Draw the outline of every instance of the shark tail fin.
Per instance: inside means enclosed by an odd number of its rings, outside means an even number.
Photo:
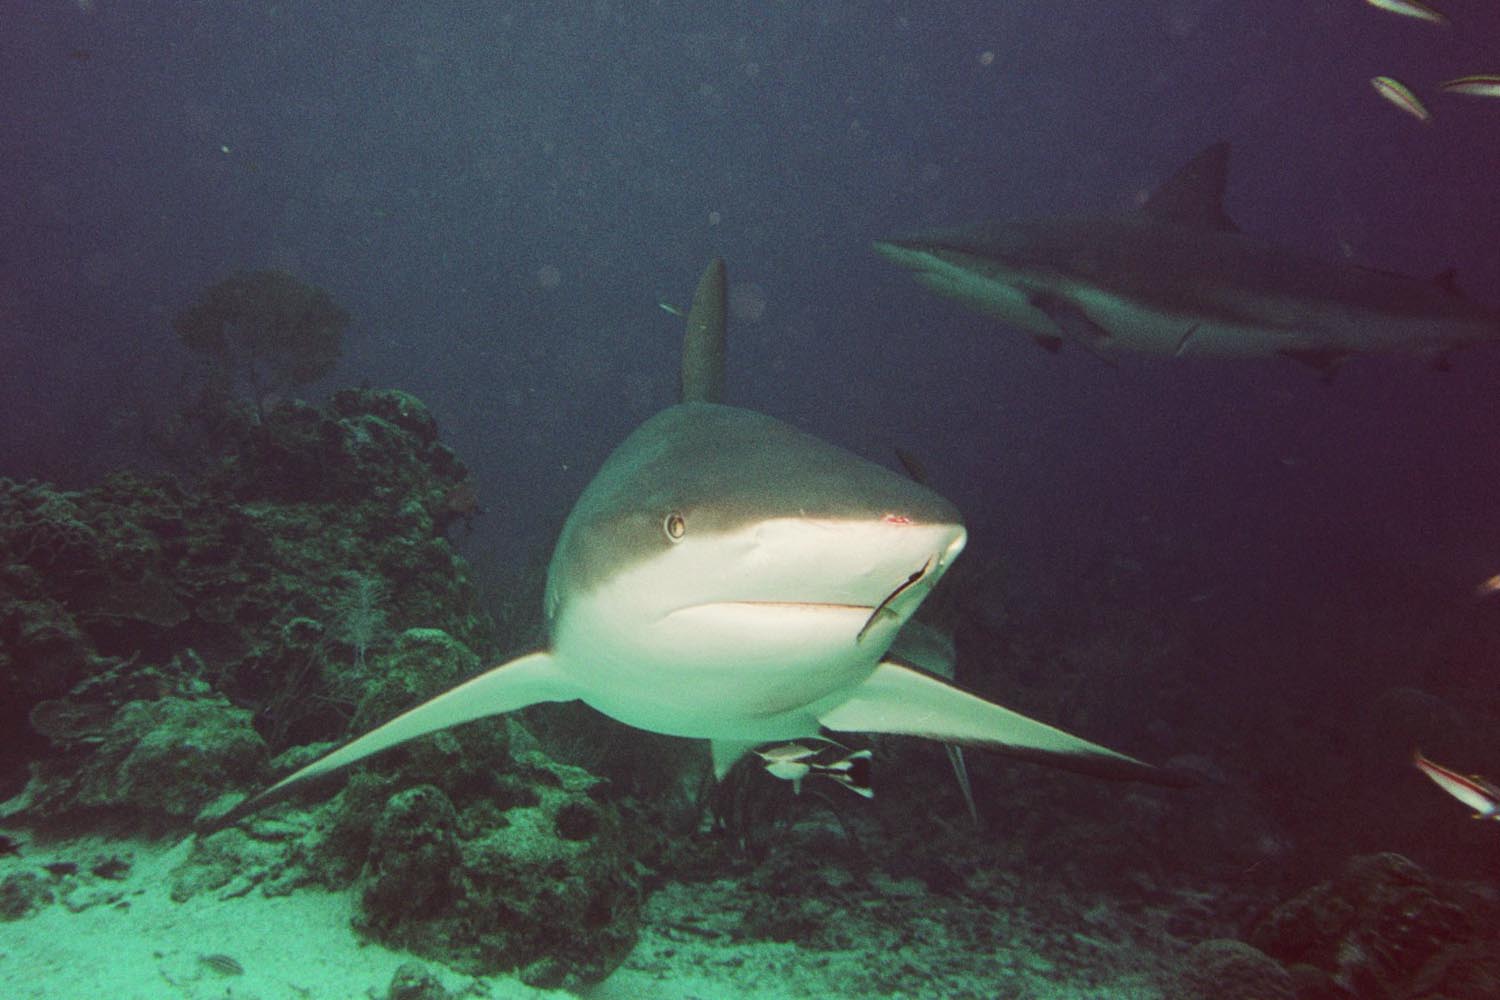
[[[1179,788],[1198,783],[1194,776],[1153,766],[1075,736],[984,699],[953,684],[906,665],[886,660],[847,700],[819,715],[819,722],[829,730],[915,735],[954,744],[971,745],[1077,772],[1118,780],[1131,780]]]
[[[221,829],[285,797],[288,789],[413,739],[485,717],[500,714],[541,702],[573,700],[578,695],[559,675],[552,655],[544,651],[519,657],[475,677],[419,705],[311,763],[211,821],[205,832]]]
[[[700,280],[688,314],[683,348],[680,389],[682,402],[722,403],[724,398],[727,315],[727,278],[726,267],[722,258],[715,258],[709,262]]]

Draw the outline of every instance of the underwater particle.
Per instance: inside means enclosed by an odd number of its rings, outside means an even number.
[[[535,270],[536,282],[543,288],[552,289],[559,287],[561,280],[561,270],[554,265],[542,265]]]
[[[1449,80],[1440,85],[1444,91],[1461,95],[1491,98],[1500,98],[1500,74],[1474,74]]]
[[[767,293],[761,285],[751,282],[739,282],[730,287],[729,306],[730,314],[735,321],[748,324],[760,321],[765,315],[768,305]]]
[[[979,54],[978,60],[980,65],[988,67],[994,63],[995,59],[994,51],[986,50]]]
[[[1400,82],[1389,76],[1378,76],[1371,79],[1371,84],[1380,95],[1392,104],[1423,123],[1431,122],[1431,114],[1409,88]]]
[[[1365,0],[1371,6],[1395,14],[1437,25],[1445,25],[1449,22],[1444,15],[1418,0]]]
[[[218,953],[198,955],[198,962],[210,970],[224,976],[236,976],[243,975],[245,970],[241,963],[229,955]]]
[[[721,213],[717,211],[710,211],[707,216],[708,224],[711,226],[718,226],[721,221]]]
[[[1475,598],[1484,598],[1492,596],[1500,592],[1500,574],[1496,574],[1484,580],[1475,587],[1474,594]]]

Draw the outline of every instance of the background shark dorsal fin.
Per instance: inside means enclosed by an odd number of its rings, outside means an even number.
[[[1225,212],[1222,204],[1226,186],[1230,144],[1222,141],[1211,145],[1199,153],[1152,194],[1143,207],[1146,214],[1158,221],[1228,232],[1239,232],[1238,228]]]
[[[727,300],[727,275],[723,258],[714,258],[708,265],[699,282],[688,316],[683,348],[681,375],[681,402],[699,402],[722,403],[724,394]]]

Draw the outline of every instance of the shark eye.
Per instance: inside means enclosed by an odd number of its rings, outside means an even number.
[[[668,514],[664,520],[663,527],[668,539],[673,542],[681,541],[686,532],[686,522],[684,516],[680,513],[675,511]]]

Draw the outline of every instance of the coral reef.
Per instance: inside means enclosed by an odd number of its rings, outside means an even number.
[[[55,749],[86,751],[99,745],[115,712],[129,701],[204,697],[215,692],[253,713],[253,724],[272,750],[344,735],[369,674],[366,655],[389,637],[416,626],[442,630],[486,658],[498,652],[492,625],[478,608],[467,566],[442,535],[437,515],[450,492],[468,482],[464,465],[438,439],[436,424],[420,401],[396,391],[344,390],[324,409],[286,402],[258,424],[243,424],[196,488],[122,473],[89,490],[67,493],[42,484],[0,480],[0,728],[19,736],[0,751],[0,795],[20,788],[23,762]]]
[[[509,778],[513,804],[502,811],[491,798],[474,800],[460,812],[441,790],[429,785],[408,789],[389,799],[377,823],[360,885],[362,910],[359,925],[378,939],[473,974],[514,968],[521,979],[535,986],[573,988],[600,979],[626,956],[638,931],[641,891],[613,808],[596,797],[599,781],[580,769],[554,763],[535,750],[519,754]]]
[[[307,285],[284,271],[239,272],[209,288],[198,302],[178,313],[172,326],[186,347],[207,357],[211,363],[210,386],[227,396],[242,386],[261,413],[267,396],[307,385],[330,372],[340,356],[343,333],[350,316],[321,289]]]
[[[1373,1000],[1401,1000],[1440,996],[1452,1000],[1475,1000],[1493,996],[1500,969],[1492,956],[1500,954],[1500,901],[1488,890],[1435,878],[1404,857],[1385,853],[1353,857],[1337,877],[1307,890],[1269,912],[1251,929],[1250,943],[1290,967],[1299,980],[1299,996],[1351,996]]]
[[[249,790],[308,761],[351,732],[369,728],[478,672],[502,644],[444,530],[480,511],[464,465],[438,439],[437,425],[420,401],[396,391],[344,390],[325,408],[285,401],[256,419],[243,409],[225,408],[218,451],[193,485],[121,473],[79,493],[0,479],[0,724],[19,734],[0,763],[6,793],[26,788],[3,806],[7,821],[64,833],[108,827],[156,833],[185,830],[196,818],[217,815]],[[357,926],[372,936],[476,974],[515,970],[535,984],[577,986],[600,979],[622,960],[636,938],[641,891],[633,849],[605,784],[582,769],[552,762],[532,741],[512,756],[514,721],[487,720],[420,740],[352,772],[343,790],[307,808],[283,807],[198,840],[170,875],[171,897],[281,895],[307,884],[354,889],[361,902]],[[74,873],[45,878],[30,872],[9,877],[0,891],[0,908],[13,920],[55,901]],[[391,995],[432,995],[416,972]],[[87,877],[89,897],[112,891],[107,876]]]
[[[130,813],[150,820],[189,821],[229,789],[242,786],[254,779],[265,756],[265,743],[250,725],[251,713],[217,698],[188,699],[170,696],[151,701],[139,700],[126,703],[98,730],[96,746],[42,760],[24,807],[25,816],[36,822],[79,810]]]
[[[1185,956],[1176,982],[1166,995],[1166,1000],[1297,1000],[1293,979],[1281,965],[1250,945],[1235,940],[1215,939],[1198,943]]]

